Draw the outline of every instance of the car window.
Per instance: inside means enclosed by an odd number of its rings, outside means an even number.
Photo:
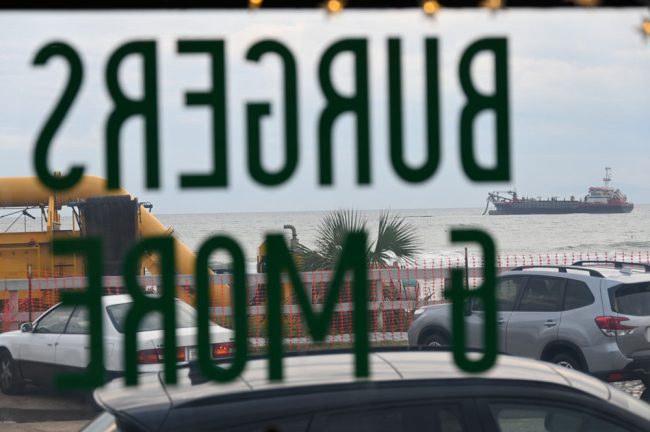
[[[594,303],[595,299],[589,288],[584,282],[573,280],[567,280],[565,291],[565,297],[563,310],[571,310],[586,306]]]
[[[524,285],[526,278],[518,276],[520,277],[512,277],[500,278],[497,283],[496,293],[498,310],[503,311],[510,311],[514,310],[517,298]],[[483,303],[478,299],[473,302],[472,310],[477,311],[483,311]]]
[[[176,301],[176,324],[177,328],[185,328],[196,327],[197,323],[196,312],[192,307],[183,302]],[[112,323],[119,333],[124,333],[124,329],[126,321],[126,316],[131,307],[132,303],[129,302],[107,306],[106,310]],[[163,329],[163,324],[162,315],[156,311],[145,316],[141,323],[138,331],[151,331]]]
[[[410,405],[406,406],[398,406],[343,412],[338,412],[327,414],[316,423],[321,426],[314,429],[324,432],[342,432],[346,431],[363,432],[395,432],[420,431],[425,430],[431,432],[460,432],[465,431],[459,407],[451,405]]]
[[[520,311],[542,312],[549,311],[560,311],[562,303],[564,279],[559,278],[536,276],[531,276],[528,280],[525,290],[518,309]]]
[[[59,306],[48,313],[40,319],[38,321],[34,330],[34,333],[63,333],[72,311],[72,307],[66,306]]]
[[[639,316],[650,316],[650,283],[644,282],[645,283],[626,284],[620,285],[610,289],[610,296],[612,296],[612,309],[616,312],[623,314]]]
[[[310,419],[309,417],[303,417],[299,418],[283,418],[279,420],[270,420],[238,427],[229,427],[227,430],[231,432],[304,432],[308,430]],[[214,423],[205,428],[194,432],[210,431],[214,431]]]
[[[88,308],[77,306],[71,316],[65,331],[66,334],[89,334],[90,323],[87,311]]]
[[[614,423],[610,420],[605,420],[586,412],[550,406],[527,405],[514,403],[506,404],[491,404],[490,409],[499,428],[500,432],[519,432],[523,431],[530,432],[629,432],[630,430]]]
[[[490,404],[490,409],[500,432],[519,432],[523,431],[530,432],[629,432],[629,430],[611,422],[600,418],[592,414],[580,411],[561,408],[554,406],[542,406],[515,403],[499,404]]]

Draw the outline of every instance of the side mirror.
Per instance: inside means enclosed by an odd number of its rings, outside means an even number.
[[[31,332],[33,331],[33,327],[31,322],[30,324],[29,322],[27,323],[22,323],[20,326],[20,328],[21,332],[25,333],[27,332]]]

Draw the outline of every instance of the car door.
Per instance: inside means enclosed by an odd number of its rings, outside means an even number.
[[[72,311],[72,307],[59,305],[51,309],[34,323],[33,331],[24,333],[19,350],[19,354],[21,373],[25,379],[44,385],[49,385],[53,384],[53,377],[55,373],[55,350],[57,341],[65,329]]]
[[[66,328],[55,344],[55,357],[54,361],[59,371],[73,373],[83,371],[87,367],[89,360],[90,341],[88,336],[89,334],[90,323],[86,307],[77,306],[72,313]]]
[[[563,298],[566,280],[560,277],[531,275],[528,279],[520,301],[516,309],[511,313],[506,332],[506,353],[531,358],[540,358],[543,348],[558,338],[562,310]]]
[[[512,275],[499,278],[497,282],[496,292],[497,306],[497,320],[498,344],[498,350],[504,351],[506,346],[506,328],[512,312],[516,305],[526,280],[528,276],[520,275]],[[481,300],[474,300],[472,304],[471,314],[466,319],[468,347],[472,349],[484,349],[484,312]]]

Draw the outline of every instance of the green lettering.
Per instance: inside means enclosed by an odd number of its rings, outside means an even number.
[[[147,314],[154,312],[158,312],[162,315],[164,335],[164,375],[166,383],[175,384],[177,379],[176,368],[176,328],[175,285],[175,263],[174,240],[171,236],[145,238],[135,245],[125,256],[123,276],[126,289],[133,299],[133,303],[126,316],[124,328],[124,355],[125,377],[126,385],[137,385],[138,380],[137,371],[137,334],[140,323]],[[141,272],[140,258],[146,253],[157,253],[160,258],[161,277],[160,296],[149,296],[145,294],[140,285],[138,278]]]
[[[103,260],[101,240],[96,238],[77,238],[75,239],[54,239],[53,244],[53,254],[58,255],[81,255],[85,257],[85,265],[87,285],[85,291],[62,292],[60,298],[63,304],[87,308],[90,325],[89,332],[90,346],[88,366],[83,374],[66,374],[57,376],[56,387],[63,389],[92,389],[103,385],[105,377],[103,338],[103,311],[101,298],[103,293],[102,279],[103,271]]]
[[[278,185],[288,180],[295,171],[298,161],[298,108],[297,76],[295,60],[290,50],[280,42],[269,40],[265,40],[257,43],[251,47],[247,54],[247,60],[258,62],[265,53],[276,53],[280,58],[284,67],[284,110],[285,132],[285,163],[283,168],[274,173],[268,171],[262,166],[261,145],[261,118],[271,115],[271,105],[267,103],[252,103],[247,105],[248,155],[248,165],[251,176],[260,184],[270,186]]]
[[[478,373],[486,371],[492,367],[496,360],[498,347],[497,330],[496,275],[496,249],[494,243],[488,234],[480,230],[460,230],[452,229],[451,234],[451,243],[464,242],[476,242],[481,246],[484,257],[484,280],[480,287],[472,290],[465,286],[462,269],[452,269],[452,283],[449,295],[452,301],[452,335],[453,339],[452,348],[455,362],[460,369],[473,373]],[[464,309],[466,300],[474,297],[481,298],[484,306],[484,343],[485,350],[481,358],[477,360],[471,360],[467,357],[466,346],[465,317]]]
[[[476,182],[497,181],[510,181],[510,149],[509,126],[508,85],[507,38],[485,38],[477,41],[468,47],[463,54],[459,66],[459,75],[462,88],[467,98],[467,102],[462,110],[460,122],[460,145],[462,165],[468,177]],[[474,152],[474,122],[478,114],[485,110],[493,110],[496,117],[496,165],[492,168],[483,168],[477,164]],[[485,51],[493,52],[495,67],[495,82],[494,93],[489,95],[482,94],[477,91],[471,79],[471,65],[476,55]]]
[[[283,380],[282,359],[282,273],[287,272],[305,322],[314,341],[321,342],[325,340],[347,271],[351,271],[353,280],[352,284],[354,308],[353,317],[355,360],[355,372],[357,377],[369,377],[368,354],[369,350],[368,327],[368,289],[366,251],[367,247],[367,237],[365,232],[351,232],[345,242],[326,297],[320,316],[313,311],[311,303],[311,295],[308,295],[297,271],[294,261],[282,235],[268,235],[266,239],[268,264],[266,272],[267,276],[268,303],[267,310],[268,317],[269,357],[269,380],[278,381]]]
[[[55,135],[62,124],[80,89],[83,79],[83,66],[79,55],[71,46],[61,42],[53,42],[39,50],[33,62],[34,66],[41,66],[47,64],[52,57],[61,57],[66,61],[69,67],[69,73],[68,82],[58,103],[50,115],[38,137],[36,143],[33,162],[36,173],[42,183],[47,187],[54,190],[64,190],[72,187],[78,183],[84,172],[84,166],[75,166],[71,168],[68,174],[61,176],[54,176],[47,162],[49,149]]]
[[[367,39],[344,39],[333,44],[324,52],[319,65],[319,81],[327,104],[320,117],[318,129],[319,137],[320,185],[332,185],[332,131],[335,120],[342,114],[348,112],[355,113],[357,120],[357,175],[359,184],[371,184],[370,161],[370,147],[368,69]],[[355,84],[355,93],[350,96],[344,96],[337,92],[332,82],[331,71],[331,66],[336,56],[347,51],[354,56]]]
[[[440,103],[438,67],[438,41],[434,38],[427,38],[425,43],[426,71],[425,69],[427,102],[427,115],[425,120],[427,127],[427,152],[426,161],[418,168],[409,167],[404,160],[402,112],[402,91],[401,87],[402,77],[400,64],[401,48],[399,39],[391,37],[388,41],[388,66],[389,88],[388,108],[390,119],[389,125],[391,162],[397,174],[406,181],[414,183],[425,181],[434,175],[440,160],[440,116],[439,107]]]
[[[210,379],[219,382],[227,382],[235,380],[242,372],[246,366],[248,351],[248,318],[247,311],[248,301],[247,280],[244,255],[238,244],[230,238],[221,236],[216,236],[207,240],[201,247],[198,253],[196,265],[196,306],[198,313],[198,335],[199,365],[203,374]],[[213,364],[212,357],[210,330],[210,314],[209,307],[212,303],[210,299],[210,276],[207,271],[210,255],[216,250],[223,250],[228,252],[232,259],[232,292],[234,301],[233,314],[235,337],[235,355],[228,370]]]
[[[107,185],[108,189],[118,189],[121,183],[119,157],[119,134],[126,120],[134,116],[142,116],[145,127],[145,156],[146,185],[148,189],[158,189],[160,184],[159,161],[158,110],[156,41],[137,41],[127,43],[121,46],[110,56],[106,70],[106,81],[109,94],[114,104],[113,110],[109,116],[106,127],[106,153]],[[119,82],[119,68],[125,58],[134,55],[141,57],[143,65],[143,93],[140,99],[131,99],[123,91]]]
[[[182,54],[189,53],[209,54],[210,60],[210,68],[212,80],[211,88],[207,91],[186,93],[186,106],[207,106],[211,109],[212,119],[212,172],[208,174],[187,174],[181,175],[180,183],[182,188],[202,188],[227,186],[227,134],[226,111],[226,81],[224,40],[180,40],[178,44],[178,52]]]

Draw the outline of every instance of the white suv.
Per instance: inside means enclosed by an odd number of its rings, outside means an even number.
[[[86,307],[72,307],[56,304],[32,323],[23,324],[20,330],[0,334],[0,390],[6,394],[22,393],[26,382],[41,385],[51,385],[55,375],[62,372],[85,371],[89,361],[89,322]],[[108,378],[123,375],[123,343],[124,321],[132,303],[131,297],[127,295],[102,296],[105,366]],[[162,320],[160,314],[152,313],[144,318],[137,333],[138,345],[137,359],[141,373],[161,370],[163,358],[163,341]],[[177,324],[176,336],[178,348],[177,358],[180,363],[196,360],[196,310],[184,302],[177,300],[176,320]],[[233,345],[233,332],[216,324],[210,327],[213,357],[230,356]]]
[[[497,287],[499,350],[514,355],[544,360],[589,373],[607,381],[620,381],[639,378],[650,388],[650,265],[605,261],[579,261],[570,266],[549,266],[519,267],[499,275]],[[428,306],[418,309],[408,332],[409,345],[447,345],[451,340],[451,308],[449,304]],[[480,302],[472,302],[466,318],[468,348],[481,349],[483,345],[483,311]]]

